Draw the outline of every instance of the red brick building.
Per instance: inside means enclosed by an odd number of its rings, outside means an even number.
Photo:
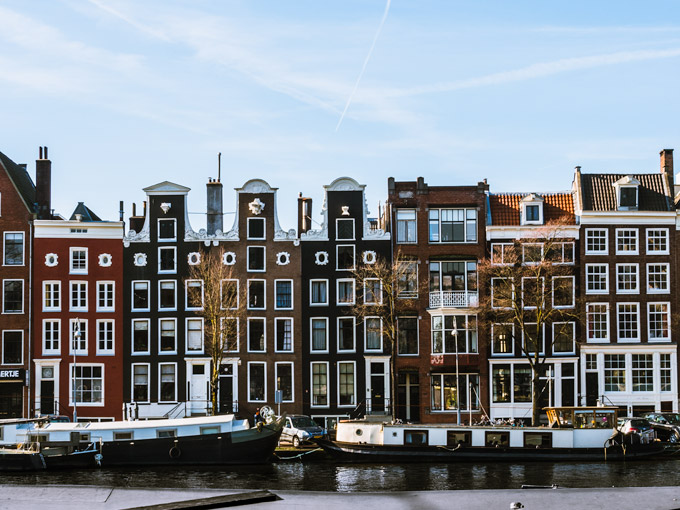
[[[19,165],[0,152],[0,234],[2,245],[2,261],[0,265],[0,278],[2,285],[2,305],[0,319],[0,418],[27,417],[28,413],[30,395],[26,377],[30,356],[29,345],[30,338],[31,248],[31,224],[35,207],[36,191],[32,180],[26,170],[26,165]]]
[[[385,214],[388,228],[392,233],[394,255],[400,254],[411,266],[412,279],[403,296],[418,297],[418,306],[411,314],[399,318],[399,335],[396,360],[397,382],[397,417],[405,421],[434,423],[455,421],[460,403],[462,421],[477,420],[481,415],[480,398],[485,406],[484,397],[488,392],[487,336],[477,325],[476,309],[478,302],[477,265],[486,255],[487,184],[483,181],[473,186],[428,186],[422,177],[416,181],[397,182],[391,177],[388,182],[388,199]]]
[[[103,221],[81,202],[69,219],[35,220],[33,288],[33,380],[34,394],[32,409],[34,414],[61,414],[87,421],[121,419],[123,402],[123,322],[123,243],[123,223]]]

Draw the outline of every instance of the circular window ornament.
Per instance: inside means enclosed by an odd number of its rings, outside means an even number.
[[[192,252],[188,254],[188,264],[193,266],[196,265],[200,264],[201,258],[201,254],[198,252]]]
[[[329,261],[329,257],[328,252],[324,251],[320,251],[315,253],[315,263],[318,265],[327,265]]]
[[[58,255],[54,253],[49,253],[45,255],[45,265],[49,267],[53,267],[57,266],[58,262]]]
[[[278,252],[276,256],[276,261],[277,265],[288,265],[290,262],[290,254],[287,252]]]
[[[223,264],[226,265],[234,265],[236,261],[236,254],[233,252],[227,252],[223,254]]]
[[[369,250],[363,252],[363,262],[366,264],[374,264],[376,261],[376,252],[371,250]]]
[[[136,253],[134,256],[134,265],[138,267],[143,267],[147,265],[147,255],[144,253]]]
[[[357,430],[356,428],[356,434],[357,436],[361,436],[363,434],[363,430],[358,428]]]
[[[107,253],[102,253],[104,254],[99,254],[98,258],[98,262],[99,266],[104,267],[110,267],[112,264],[112,255]]]

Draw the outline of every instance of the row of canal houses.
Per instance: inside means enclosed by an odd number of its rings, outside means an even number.
[[[518,344],[507,333],[507,325],[479,323],[477,304],[493,285],[478,279],[478,267],[487,259],[502,265],[505,250],[518,241],[529,240],[554,219],[561,221],[559,249],[572,292],[553,305],[567,309],[581,307],[583,319],[563,325],[547,324],[542,336],[548,364],[542,397],[544,405],[594,405],[597,400],[626,408],[626,412],[678,411],[677,328],[672,313],[679,306],[675,297],[679,216],[676,210],[672,150],[661,151],[661,172],[642,174],[586,174],[577,166],[570,192],[494,193],[485,181],[473,185],[429,186],[421,176],[415,181],[388,180],[387,199],[377,218],[370,218],[363,185],[345,176],[326,186],[320,221],[313,219],[312,200],[299,195],[297,229],[282,229],[277,216],[277,189],[256,178],[235,189],[236,213],[225,221],[221,179],[207,182],[207,228],[194,231],[188,217],[189,188],[167,181],[144,188],[144,205],[125,222],[122,201],[118,221],[104,221],[81,201],[67,220],[51,209],[51,164],[45,147],[35,165],[35,185],[26,168],[0,153],[0,233],[3,242],[0,365],[0,418],[59,413],[82,420],[173,417],[212,412],[209,401],[210,358],[204,342],[204,320],[190,296],[202,293],[202,282],[189,279],[191,267],[202,264],[206,253],[214,249],[232,272],[234,286],[247,302],[247,315],[238,318],[238,334],[225,353],[219,371],[218,411],[250,416],[263,404],[289,413],[306,413],[328,426],[340,418],[366,413],[388,414],[393,410],[403,421],[442,422],[455,420],[459,401],[464,423],[482,417],[531,419],[531,372]],[[353,304],[365,298],[353,271],[359,265],[398,255],[409,271],[400,292],[416,304],[398,319],[398,342],[393,346],[353,314]]]

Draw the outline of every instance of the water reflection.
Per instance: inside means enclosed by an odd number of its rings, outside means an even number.
[[[558,463],[530,462],[518,464],[499,463],[479,464],[472,463],[447,464],[371,465],[337,465],[329,462],[309,463],[293,461],[261,466],[248,466],[201,468],[184,468],[105,469],[99,470],[32,473],[4,473],[0,483],[37,485],[50,484],[75,484],[120,487],[195,488],[306,490],[348,492],[426,490],[488,489],[517,488],[524,484],[537,485],[557,484],[562,487],[661,486],[677,485],[680,481],[677,474],[680,460],[649,461],[602,463]]]

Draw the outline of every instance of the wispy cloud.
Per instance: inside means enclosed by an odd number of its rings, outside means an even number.
[[[680,57],[680,47],[662,50],[650,50],[621,52],[583,57],[578,57],[562,59],[551,62],[538,63],[515,70],[495,73],[480,77],[463,80],[403,89],[394,89],[385,91],[385,95],[391,97],[398,97],[447,92],[459,90],[517,82],[535,79],[568,72],[634,62]]]
[[[139,31],[158,39],[168,42],[170,39],[165,33],[155,28],[139,22],[116,9],[115,9],[108,4],[99,0],[86,0],[91,4],[123,21]]]

